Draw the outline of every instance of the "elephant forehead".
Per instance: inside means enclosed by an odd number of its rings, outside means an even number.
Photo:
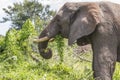
[[[69,18],[71,14],[71,13],[66,11],[66,12],[61,10],[57,13],[56,17],[57,15],[57,19],[59,19],[59,21],[63,21],[61,22],[66,21],[69,19]]]
[[[80,2],[78,6],[78,3],[71,3],[69,2],[65,4],[65,7],[69,9],[78,9],[76,8],[80,6]]]
[[[63,10],[60,10],[57,14],[58,16],[62,16],[63,12]]]

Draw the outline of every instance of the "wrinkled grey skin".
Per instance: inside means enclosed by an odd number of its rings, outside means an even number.
[[[93,64],[94,78],[97,80],[112,80],[112,76],[115,68],[116,61],[120,61],[120,5],[114,3],[106,2],[82,2],[78,3],[66,3],[59,11],[56,15],[51,21],[48,25],[42,32],[39,37],[40,38],[47,36],[50,38],[54,38],[56,35],[61,34],[64,38],[68,38],[68,44],[71,45],[76,41],[77,44],[80,45],[85,45],[90,43],[92,45],[93,55]],[[46,41],[38,44],[39,50],[40,53],[42,57],[47,59],[51,58],[52,54],[50,48],[48,52],[43,51],[47,48],[48,41]]]

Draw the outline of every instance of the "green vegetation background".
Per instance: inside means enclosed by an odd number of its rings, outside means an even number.
[[[84,53],[80,53],[78,46],[76,45],[71,46],[71,47],[67,45],[67,40],[62,38],[60,35],[56,36],[55,40],[49,44],[48,48],[52,48],[53,53],[53,57],[51,59],[47,60],[43,59],[40,55],[37,48],[37,44],[33,43],[33,39],[39,34],[50,20],[55,13],[54,11],[50,11],[48,6],[45,7],[43,6],[35,0],[24,0],[24,2],[22,3],[14,3],[14,7],[10,6],[9,5],[7,9],[3,9],[8,16],[7,17],[3,17],[3,22],[11,21],[12,23],[12,28],[7,32],[5,36],[0,36],[0,80],[93,80],[92,63],[92,51],[88,51]],[[115,73],[113,79],[114,80],[120,80],[120,64],[118,63],[117,62],[116,67]],[[34,27],[33,25],[32,23],[34,23]]]
[[[22,29],[20,30],[10,29],[7,33],[5,37],[0,36],[0,76],[0,80],[93,80],[92,73],[93,73],[92,70],[91,63],[92,65],[91,59],[92,61],[92,52],[90,51],[83,53],[76,52],[77,45],[73,45],[72,47],[68,47],[67,45],[67,41],[63,39],[59,36],[56,37],[55,41],[49,44],[50,49],[52,46],[53,54],[54,52],[52,59],[46,60],[42,58],[39,54],[37,49],[37,45],[32,42],[32,39],[33,41],[35,35],[36,35],[34,27],[32,24],[33,23],[29,20],[27,20],[22,27]],[[114,78],[114,80],[119,80],[120,78],[120,73],[119,68],[120,70],[120,64],[117,64],[115,73]],[[80,57],[90,60],[90,62],[85,60],[82,60]],[[1,50],[4,49],[3,51]]]

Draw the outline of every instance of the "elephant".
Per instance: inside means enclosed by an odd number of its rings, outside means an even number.
[[[60,34],[63,38],[67,38],[68,40],[68,45],[72,45],[73,43],[77,43],[78,46],[82,46],[84,45],[91,44],[93,53],[93,59],[92,64],[93,76],[95,79],[96,80],[112,80],[116,62],[120,62],[120,19],[120,5],[116,3],[108,2],[103,2],[105,1],[101,2],[68,2],[63,5],[50,22],[46,27],[40,34],[38,39],[37,39],[33,41],[38,43],[38,48],[41,56],[46,59],[50,59],[52,56],[52,50],[47,48],[48,44],[49,40]]]

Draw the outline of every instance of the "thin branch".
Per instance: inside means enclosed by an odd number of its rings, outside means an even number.
[[[78,56],[79,59],[83,61],[89,62],[93,62],[92,61],[84,58],[80,56]]]
[[[29,56],[33,57],[31,58],[37,62],[40,62],[39,58],[32,54]]]

